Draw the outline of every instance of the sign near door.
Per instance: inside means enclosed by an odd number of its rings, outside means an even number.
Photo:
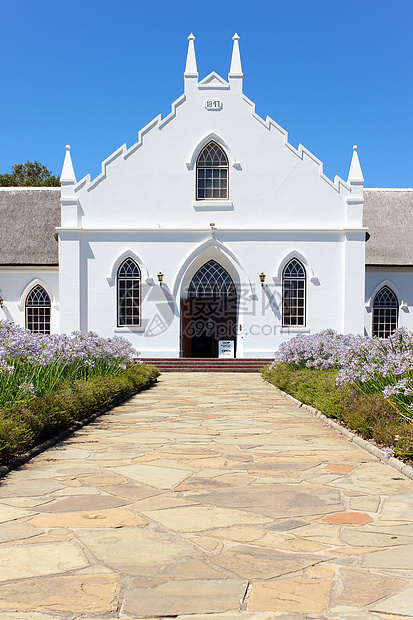
[[[219,340],[219,347],[218,354],[219,358],[234,358],[235,346],[235,342],[232,340]]]

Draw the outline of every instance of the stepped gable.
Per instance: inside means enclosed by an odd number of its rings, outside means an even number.
[[[0,245],[1,249],[0,258],[0,265],[15,265],[58,266],[58,245],[56,237],[56,227],[60,226],[60,187],[7,188],[3,187],[0,191]]]
[[[366,266],[413,266],[413,246],[412,242],[413,224],[413,189],[364,189],[364,226],[368,227],[370,237],[366,245]]]

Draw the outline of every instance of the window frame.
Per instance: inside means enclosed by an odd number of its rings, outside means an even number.
[[[142,272],[137,262],[132,257],[127,257],[122,261],[117,270],[116,275],[116,304],[117,328],[128,328],[141,327],[142,315],[142,297],[141,293],[142,285]],[[124,294],[128,292],[126,289],[127,283],[131,283],[130,289],[133,293],[137,293],[138,302],[136,306],[134,294],[132,297],[132,303],[128,306],[125,304],[122,308],[122,301],[127,298]],[[121,271],[128,262],[137,270],[137,275],[133,276],[122,275]],[[131,322],[126,322],[127,315],[125,311],[129,308],[132,308],[131,317],[132,318]],[[126,283],[124,291],[121,291],[121,283]],[[138,281],[138,286],[133,285]]]
[[[35,284],[26,295],[25,302],[25,323],[26,329],[29,329],[32,333],[45,334],[51,334],[51,300],[50,296],[44,287],[39,284]],[[36,289],[38,289],[40,294],[47,299],[44,304],[36,303],[31,303],[31,296],[35,294]],[[39,325],[42,324],[46,327],[43,329],[35,329],[33,328],[35,324]],[[40,317],[40,310],[45,310],[43,317]]]
[[[195,199],[197,202],[212,201],[229,201],[229,159],[224,149],[215,140],[211,140],[203,146],[198,155],[196,162],[196,175],[195,182],[196,186],[195,191]],[[213,147],[220,152],[220,156],[225,162],[224,164],[210,165],[202,165],[200,162],[201,158],[204,157],[205,151],[210,149]],[[200,196],[200,192],[206,193],[210,189],[214,194],[214,190],[218,190],[218,193],[221,193],[221,184],[222,178],[220,174],[224,169],[226,172],[225,196]],[[206,171],[211,169],[212,173],[211,178],[212,184],[211,188],[206,187],[200,188],[200,181],[207,181],[208,177],[200,179],[200,171]],[[215,178],[214,173],[215,172],[219,173],[216,178],[220,181],[219,187],[215,188],[213,187]]]
[[[305,267],[299,259],[292,257],[285,265],[282,272],[282,327],[290,329],[303,328],[307,327],[307,272]],[[303,283],[302,287],[303,293],[302,297],[298,294],[300,289],[297,287],[294,298],[290,295],[288,299],[290,300],[289,317],[286,316],[286,303],[287,299],[286,292],[286,282],[292,283],[293,282]],[[302,271],[303,275],[299,276],[286,276],[286,272],[287,270],[293,262],[297,262]],[[299,301],[301,297],[303,301],[303,311],[301,317],[298,312],[299,304],[294,305],[295,315],[292,314],[292,305],[291,301],[295,300]],[[291,323],[291,317],[292,318],[297,318],[297,323]],[[287,324],[287,318],[289,318],[290,322]],[[303,322],[299,322],[300,318]]]

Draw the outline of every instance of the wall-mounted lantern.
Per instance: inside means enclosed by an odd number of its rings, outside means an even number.
[[[2,290],[0,290],[0,308],[3,308],[4,302],[2,294]]]
[[[266,276],[262,271],[261,274],[259,276],[261,284],[262,288],[263,287],[265,282]]]
[[[157,276],[159,284],[161,285],[159,286],[162,286],[163,278],[164,278],[164,274],[161,272],[159,272]]]

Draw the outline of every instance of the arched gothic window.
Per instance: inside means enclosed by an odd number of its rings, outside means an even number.
[[[236,297],[236,291],[234,283],[232,279],[226,270],[214,260],[210,260],[200,268],[191,281],[188,292],[188,297]]]
[[[228,199],[228,172],[229,170],[228,159],[222,148],[215,141],[210,141],[201,151],[197,160],[197,193],[196,191],[197,200],[220,199]]]
[[[397,329],[398,321],[398,301],[396,296],[392,290],[387,286],[383,286],[377,293],[374,298],[373,305],[373,336],[377,336],[381,338],[386,338],[392,334]]]
[[[139,268],[135,261],[128,257],[119,267],[117,275],[117,291],[118,303],[117,307],[118,315],[118,326],[140,326],[140,295],[141,273]]]
[[[306,273],[304,267],[297,259],[294,258],[288,262],[283,271],[282,284],[283,323],[283,326],[305,326],[306,322]]]
[[[27,295],[25,304],[26,324],[26,328],[36,333],[46,334],[50,334],[51,328],[51,304],[50,297],[42,286],[36,284]]]

